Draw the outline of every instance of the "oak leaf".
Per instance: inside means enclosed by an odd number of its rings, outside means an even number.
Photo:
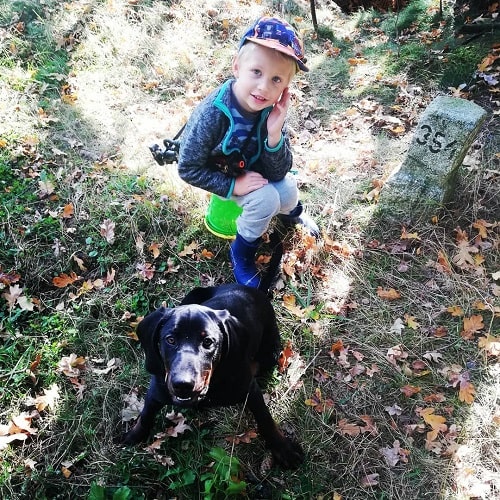
[[[444,252],[440,251],[439,250],[437,260],[436,269],[441,272],[446,274],[450,274],[452,273],[452,269],[447,256],[446,256]]]
[[[460,333],[461,337],[468,340],[473,339],[475,334],[480,330],[484,329],[483,317],[480,315],[474,315],[469,318],[464,318],[463,325],[463,329]]]
[[[156,269],[155,266],[150,263],[145,262],[147,263],[137,263],[136,268],[140,277],[145,281],[151,280],[154,276],[154,273]]]
[[[389,415],[394,416],[394,415],[398,416],[402,414],[402,408],[396,404],[393,405],[389,407],[389,406],[384,407],[384,409]]]
[[[201,253],[201,257],[206,258],[204,259],[210,260],[214,258],[214,253],[204,248]]]
[[[232,444],[237,445],[241,443],[245,443],[248,444],[259,435],[252,429],[240,434],[233,436],[226,437],[226,441],[230,442]]]
[[[278,370],[280,373],[284,373],[289,364],[290,360],[295,354],[292,348],[292,344],[290,340],[288,340],[284,348],[280,354],[278,361]]]
[[[463,316],[464,314],[464,313],[463,309],[459,306],[455,306],[450,306],[446,308],[446,311],[455,317],[458,316]]]
[[[115,229],[116,225],[113,221],[109,219],[105,219],[100,226],[100,232],[101,236],[105,239],[108,244],[113,245],[115,241]]]
[[[431,407],[420,410],[416,412],[423,418],[424,422],[432,428],[432,431],[427,433],[427,441],[433,441],[436,439],[439,432],[445,432],[448,428],[446,424],[446,418],[440,415],[435,415],[435,409]]]
[[[367,368],[366,369],[366,375],[370,377],[373,377],[375,374],[380,372],[380,370],[376,364],[374,363],[372,363],[371,367]]]
[[[420,325],[419,324],[415,319],[415,317],[408,314],[405,314],[404,316],[406,323],[408,327],[414,330],[418,329]]]
[[[60,274],[60,275],[53,278],[52,282],[55,286],[59,288],[63,288],[69,285],[82,278],[75,273],[76,272],[71,272],[69,275],[65,273]]]
[[[394,322],[390,329],[391,334],[392,333],[396,333],[397,335],[401,335],[401,334],[404,329],[404,323],[402,319],[401,318],[397,318]]]
[[[193,241],[188,245],[186,245],[182,251],[177,254],[181,257],[189,256],[193,256],[197,250],[199,246],[199,244],[194,241]]]
[[[65,219],[69,219],[69,218],[73,217],[74,213],[74,207],[72,203],[71,203],[64,205],[63,211],[61,217]]]
[[[395,440],[392,448],[388,447],[384,447],[379,450],[386,462],[389,467],[395,467],[399,461],[406,463],[408,462],[408,456],[410,453],[410,451],[406,449],[401,449],[399,440]]]
[[[435,403],[444,402],[446,399],[444,394],[442,393],[435,393],[424,397],[423,400],[428,403]]]
[[[66,356],[62,357],[58,364],[58,370],[65,375],[69,377],[78,377],[80,374],[80,370],[85,366],[86,362],[86,358],[75,354],[71,352],[70,356]]]
[[[320,389],[316,388],[313,396],[305,400],[305,404],[312,407],[319,413],[321,413],[335,405],[331,399],[324,399]]]
[[[400,390],[405,396],[410,397],[420,392],[421,391],[421,387],[409,385],[406,385],[402,387],[401,386]]]
[[[354,437],[358,436],[361,432],[361,428],[359,425],[352,423],[348,422],[347,419],[341,419],[337,424],[341,434],[346,435],[348,435]]]
[[[488,228],[492,228],[495,224],[489,223],[483,219],[477,219],[471,226],[478,230],[480,237],[485,239],[488,238]]]
[[[454,263],[462,269],[469,269],[472,267],[476,267],[476,262],[473,255],[479,252],[478,248],[474,246],[469,245],[469,241],[460,241],[458,244],[458,251],[456,255],[452,259]]]
[[[28,397],[25,402],[26,406],[34,406],[37,411],[41,412],[48,408],[55,409],[58,401],[60,397],[60,390],[58,384],[52,384],[50,388],[42,390],[45,393],[34,398]]]
[[[360,482],[361,487],[365,488],[378,485],[379,483],[379,474],[377,473],[371,473],[373,474],[368,474],[363,477]]]
[[[386,355],[386,359],[392,364],[397,367],[397,361],[400,361],[405,359],[408,357],[408,353],[404,351],[403,346],[400,344],[397,345],[392,347],[388,349],[388,351]]]
[[[340,352],[344,347],[343,343],[341,339],[340,339],[333,343],[330,351],[329,352],[330,356],[333,357],[334,357],[334,355]]]
[[[377,287],[377,294],[380,298],[391,301],[396,300],[401,298],[401,294],[393,288],[385,289],[384,290],[381,286]]]
[[[154,259],[156,259],[159,257],[160,253],[161,245],[157,244],[159,243],[153,242],[148,248],[148,249],[152,254]]]
[[[401,233],[400,239],[421,240],[420,239],[419,234],[415,232],[413,233],[409,233],[407,232],[405,227],[403,225],[402,231],[402,235]]]
[[[500,337],[494,337],[488,333],[486,337],[480,337],[478,341],[478,347],[486,352],[486,356],[500,356]]]
[[[15,306],[19,298],[22,294],[23,290],[18,284],[13,285],[9,286],[9,290],[8,292],[4,292],[2,295],[6,300],[8,304],[9,308],[9,310],[12,310]]]
[[[6,285],[10,285],[19,281],[21,277],[20,275],[14,272],[9,273],[5,273],[0,270],[0,283]]]

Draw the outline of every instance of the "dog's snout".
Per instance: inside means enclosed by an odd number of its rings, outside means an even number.
[[[191,377],[182,377],[180,373],[180,376],[172,377],[171,381],[171,385],[174,392],[177,397],[182,398],[188,398],[192,396],[195,386],[195,380]]]

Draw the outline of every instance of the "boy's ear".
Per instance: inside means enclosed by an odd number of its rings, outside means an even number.
[[[237,54],[233,57],[232,64],[232,68],[233,74],[235,78],[238,78],[239,74],[239,65],[238,56]]]

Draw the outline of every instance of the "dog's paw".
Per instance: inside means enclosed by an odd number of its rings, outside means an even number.
[[[286,437],[281,433],[275,437],[271,446],[269,446],[271,452],[274,460],[274,463],[284,469],[296,469],[304,462],[305,454],[300,444],[293,439]]]
[[[139,419],[136,423],[133,428],[124,435],[122,440],[122,444],[126,446],[133,446],[138,444],[146,440],[149,434],[149,430],[142,425],[139,417]]]

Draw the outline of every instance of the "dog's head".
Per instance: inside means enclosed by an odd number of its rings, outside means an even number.
[[[208,390],[212,374],[227,346],[228,339],[227,330],[235,320],[227,310],[216,310],[200,305],[193,304],[170,308],[162,307],[145,317],[138,325],[137,333],[146,355],[146,369],[152,374],[163,377],[174,403],[187,406],[194,404],[205,397]]]

